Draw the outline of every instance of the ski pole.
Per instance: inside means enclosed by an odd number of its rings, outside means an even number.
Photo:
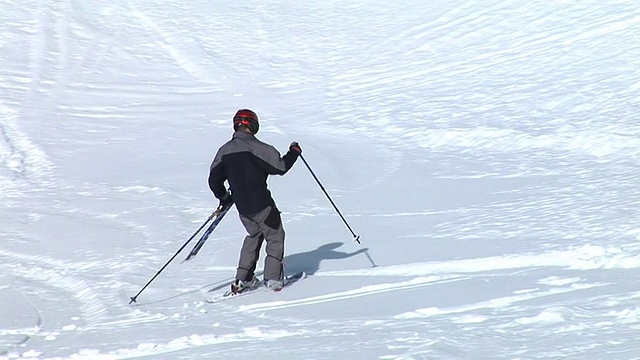
[[[215,229],[221,221],[232,205],[231,203],[217,211],[215,219],[210,224],[208,229],[204,232],[202,236],[188,255],[182,262],[188,261],[189,260],[198,254],[198,253],[211,234]]]
[[[360,236],[356,235],[347,222],[333,201],[319,180],[308,164],[304,157],[300,153],[300,157],[313,177],[332,205],[342,220],[353,236],[355,241],[359,244],[361,244],[360,240]]]
[[[218,214],[221,209],[219,206],[207,219],[196,231],[180,248],[162,267],[139,291],[136,295],[130,298],[129,304],[137,302],[137,298],[155,279],[174,259],[178,255],[195,237],[214,217]]]

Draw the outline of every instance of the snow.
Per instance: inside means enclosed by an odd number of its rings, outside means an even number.
[[[628,359],[640,359],[640,286],[639,164],[640,148],[640,8],[634,1],[395,1],[390,3],[358,1],[289,2],[265,1],[28,1],[0,4],[0,359]],[[301,160],[287,175],[268,180],[287,228],[286,271],[306,270],[310,277],[279,293],[261,292],[214,304],[204,301],[229,287],[244,232],[234,208],[196,258],[182,264],[183,252],[129,305],[129,301],[209,216],[217,204],[206,185],[207,169],[218,147],[231,137],[231,117],[238,108],[252,108],[262,119],[258,137],[284,152],[291,141],[300,141],[305,158],[363,244],[358,245]]]

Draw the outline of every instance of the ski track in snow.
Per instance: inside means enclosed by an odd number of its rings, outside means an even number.
[[[47,187],[52,185],[51,177],[53,174],[53,166],[45,153],[24,134],[21,131],[18,125],[18,114],[9,107],[4,105],[0,101],[0,162],[3,168],[0,174],[0,184],[3,190],[0,196],[4,199],[20,196],[26,190],[28,185],[35,186]]]
[[[20,300],[19,317],[0,310],[0,359],[240,358],[257,352],[269,359],[483,359],[638,358],[639,294],[634,282],[640,267],[638,213],[640,126],[637,121],[640,84],[640,10],[631,2],[538,3],[515,0],[418,5],[406,0],[383,5],[347,2],[289,4],[286,11],[273,3],[220,5],[220,12],[196,3],[29,1],[21,9],[0,1],[2,68],[0,72],[0,214],[5,218],[0,249],[0,301]],[[363,254],[343,258],[317,254],[318,272],[279,294],[264,293],[213,305],[203,303],[205,279],[229,277],[237,243],[238,224],[225,223],[218,243],[190,265],[173,265],[145,292],[137,306],[126,306],[130,293],[151,276],[210,209],[212,198],[191,194],[206,185],[198,169],[206,169],[215,144],[227,138],[229,123],[219,119],[242,105],[260,109],[266,140],[300,137],[313,166],[362,235],[363,242],[380,266],[370,268]],[[312,248],[344,236],[326,199],[294,183],[302,177],[281,179],[296,202],[279,193],[289,235],[301,232]]]

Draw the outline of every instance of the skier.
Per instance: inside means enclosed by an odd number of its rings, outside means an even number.
[[[255,276],[255,271],[263,241],[266,241],[266,257],[264,267],[264,284],[268,289],[279,290],[284,286],[284,277],[282,264],[285,234],[282,223],[280,213],[267,187],[267,175],[284,175],[293,165],[302,151],[298,143],[292,142],[287,153],[283,156],[272,146],[262,142],[255,137],[259,127],[259,120],[256,113],[248,109],[239,109],[233,119],[233,138],[219,148],[210,167],[209,187],[222,206],[235,202],[240,219],[248,234],[245,238],[242,246],[234,283],[231,286],[231,293],[239,293],[247,289],[258,287],[261,283]],[[225,188],[224,180],[228,181],[229,191]]]

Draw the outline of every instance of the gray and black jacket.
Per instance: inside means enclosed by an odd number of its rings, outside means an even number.
[[[252,215],[275,203],[267,186],[267,175],[283,175],[293,166],[299,155],[296,151],[289,150],[282,158],[278,151],[272,146],[262,142],[249,133],[241,131],[236,131],[230,140],[219,149],[210,167],[210,172],[208,182],[210,187],[216,198],[221,199],[226,195],[227,191],[224,184],[227,179],[238,212],[243,215]]]

